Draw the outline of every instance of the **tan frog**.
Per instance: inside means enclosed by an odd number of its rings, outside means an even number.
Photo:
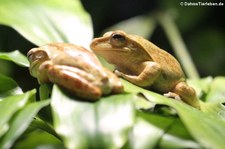
[[[59,85],[65,88],[76,95],[80,97],[84,98],[88,100],[97,100],[101,95],[105,95],[111,93],[120,93],[123,91],[123,87],[120,81],[117,76],[102,66],[97,58],[94,53],[82,47],[71,44],[63,43],[53,43],[38,48],[34,48],[30,50],[27,54],[30,64],[29,70],[31,75],[37,78],[40,84],[45,83],[51,82]]]
[[[95,38],[92,42],[90,46],[93,51],[97,54],[103,57],[110,63],[115,65],[115,73],[120,76],[134,84],[145,88],[153,90],[157,92],[162,93],[166,96],[171,97],[182,100],[188,104],[199,109],[200,109],[200,105],[199,101],[196,96],[195,90],[186,84],[184,74],[178,61],[171,55],[165,51],[161,49],[149,41],[139,36],[135,35],[131,35],[126,33],[122,31],[112,31],[104,34],[103,37]]]

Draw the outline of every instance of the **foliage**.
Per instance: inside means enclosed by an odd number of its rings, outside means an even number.
[[[191,79],[187,82],[192,85],[196,90],[201,101],[202,111],[196,109],[176,100],[169,99],[161,95],[141,88],[121,79],[126,91],[122,94],[103,97],[98,102],[91,102],[81,101],[68,95],[57,86],[53,84],[53,89],[49,91],[47,85],[40,86],[41,97],[37,98],[38,96],[35,89],[25,92],[16,82],[13,78],[0,74],[0,148],[36,148],[40,147],[53,148],[127,148],[135,149],[150,148],[224,148],[225,128],[225,108],[223,104],[225,101],[225,90],[223,86],[225,82],[225,77],[217,77],[213,78],[209,77],[201,79]],[[86,47],[92,38],[92,26],[89,15],[82,8],[80,1],[70,0],[61,1],[59,0],[22,0],[18,1],[14,0],[2,0],[0,3],[0,22],[15,29],[26,38],[37,45],[41,45],[51,42],[69,42],[82,45]],[[124,23],[131,23],[133,28],[142,26],[143,23],[143,31],[138,34],[151,33],[155,26],[157,20],[150,15],[147,15],[127,20],[113,27],[116,28],[124,28]],[[18,50],[11,52],[0,52],[0,59],[6,60],[18,64],[18,67],[29,67],[27,59]],[[16,15],[8,10],[13,8],[18,11]],[[146,19],[149,19],[148,25],[146,25]],[[47,97],[50,91],[52,97]],[[148,29],[145,33],[144,29]]]

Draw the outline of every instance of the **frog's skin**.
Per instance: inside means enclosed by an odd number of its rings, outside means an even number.
[[[82,47],[71,44],[63,43],[53,43],[40,47],[31,49],[27,54],[30,64],[29,70],[31,75],[37,78],[40,84],[45,83],[51,82],[60,85],[74,94],[82,98],[89,100],[97,100],[103,95],[111,93],[120,93],[123,91],[123,87],[120,81],[116,75],[105,68],[101,64],[98,60],[94,53]]]
[[[125,79],[138,86],[153,90],[157,92],[162,93],[166,96],[171,97],[182,100],[188,104],[199,109],[200,109],[200,105],[199,101],[196,96],[195,90],[186,84],[184,74],[179,63],[173,56],[168,53],[142,37],[135,35],[131,35],[126,33],[122,31],[112,31],[104,34],[103,37],[95,38],[90,45],[91,49],[97,54],[103,57],[110,63],[115,65],[115,73],[119,76]]]

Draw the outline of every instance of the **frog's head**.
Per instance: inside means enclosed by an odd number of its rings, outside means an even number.
[[[117,65],[123,65],[121,64],[127,65],[128,63],[132,64],[133,63],[137,63],[142,62],[146,60],[149,60],[149,56],[147,52],[146,51],[145,44],[146,40],[144,38],[134,35],[130,35],[122,31],[112,31],[105,33],[102,37],[98,38],[95,38],[90,45],[90,48],[97,54],[103,57],[110,63]]]
[[[28,59],[30,63],[30,65],[29,70],[31,75],[35,77],[37,77],[37,72],[40,65],[47,60],[49,60],[50,59],[47,52],[42,48],[32,48],[27,54]]]

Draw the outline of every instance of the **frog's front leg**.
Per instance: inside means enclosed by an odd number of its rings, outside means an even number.
[[[122,77],[132,83],[141,87],[144,87],[151,86],[154,82],[159,76],[161,73],[161,69],[160,65],[154,62],[145,62],[144,64],[145,66],[141,73],[138,75],[134,75],[126,74],[117,70],[115,70],[115,72],[117,75]]]
[[[65,88],[71,92],[83,98],[92,100],[96,100],[100,97],[102,93],[100,89],[93,84],[92,85],[91,80],[94,80],[93,76],[77,68],[68,66],[60,65],[54,65],[50,62],[45,62],[40,66],[39,70],[40,74],[41,72],[45,72],[50,82],[54,83]]]
[[[112,72],[105,68],[104,67],[105,72],[106,72],[109,79],[108,82],[111,86],[112,90],[111,88],[111,92],[116,94],[124,92],[123,91],[123,86],[121,82],[117,76],[112,73]]]

